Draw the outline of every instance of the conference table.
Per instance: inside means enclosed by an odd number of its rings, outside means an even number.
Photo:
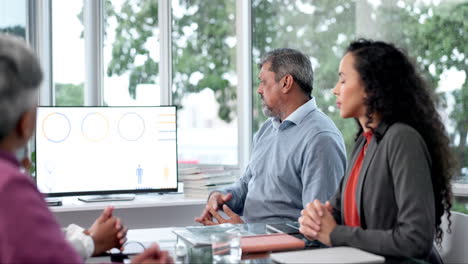
[[[162,250],[166,250],[172,256],[176,263],[184,262],[185,263],[212,263],[212,254],[210,246],[195,246],[183,238],[177,235],[173,231],[184,229],[179,227],[170,227],[166,228],[155,228],[133,229],[129,230],[127,234],[127,242],[123,253],[130,258],[122,260],[125,263],[130,263],[133,256],[147,248],[156,242]],[[273,263],[267,252],[260,254],[243,254],[241,263]],[[251,233],[258,234],[267,234],[266,224],[250,224],[236,225],[242,230],[247,230]],[[110,255],[89,258],[85,263],[108,263],[112,261],[120,261],[113,253],[119,253],[114,248]],[[185,251],[185,255],[181,257],[180,252],[181,247]]]
[[[205,227],[197,226],[183,228],[179,227],[132,229],[127,232],[127,241],[123,254],[117,254],[120,252],[114,248],[109,255],[89,258],[85,263],[105,263],[116,262],[131,263],[131,258],[136,254],[142,251],[156,242],[162,250],[168,251],[176,263],[212,263],[212,253],[210,245],[194,245],[193,242],[184,237],[180,231],[200,228],[201,231]],[[357,256],[353,253],[342,253],[344,251],[335,251],[339,248],[331,248],[324,251],[321,256],[324,261],[330,263],[336,263],[335,259],[342,264],[344,260],[358,259],[356,262],[344,262],[351,263],[382,263],[385,259],[382,257],[368,253],[363,251],[359,251]],[[275,263],[271,257],[272,252],[263,252],[265,253],[243,254],[241,262],[246,264],[255,263],[261,264],[265,263]],[[247,232],[253,235],[260,235],[272,233],[265,223],[249,224],[235,225],[242,233]],[[320,252],[315,249],[324,248],[326,247],[317,241],[310,241],[301,235],[297,234],[294,236],[304,241],[306,246],[305,250],[314,249],[313,251]],[[291,263],[300,262],[299,259],[291,259],[289,256],[289,260],[284,263]],[[314,263],[313,259],[307,258],[307,262]],[[355,250],[352,247],[345,250]],[[300,251],[291,251],[286,253],[292,253]],[[345,254],[351,254],[349,257]],[[306,252],[302,249],[301,252]],[[336,255],[341,254],[341,256]]]

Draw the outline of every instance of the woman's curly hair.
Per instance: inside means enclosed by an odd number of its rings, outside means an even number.
[[[449,146],[449,139],[427,85],[406,54],[392,44],[364,39],[359,39],[350,43],[346,51],[354,55],[355,61],[355,68],[359,74],[364,84],[367,97],[365,101],[367,109],[366,115],[368,119],[367,126],[373,122],[373,113],[378,113],[382,121],[391,124],[398,122],[406,124],[417,130],[424,140],[430,153],[432,161],[431,172],[436,214],[436,243],[440,245],[444,233],[440,227],[442,215],[446,212],[449,220],[449,233],[451,224],[450,217],[450,211],[452,204],[452,197],[451,178],[455,171],[456,163]],[[363,132],[361,126],[357,136]],[[382,137],[376,133],[375,137]]]

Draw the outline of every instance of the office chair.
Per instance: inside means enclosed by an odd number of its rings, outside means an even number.
[[[447,227],[447,220],[445,214],[443,217],[441,226],[444,232],[442,244],[442,249],[438,249],[439,252],[445,264],[446,263],[468,263],[468,247],[467,249],[468,241],[468,215],[456,212],[451,212],[451,219],[452,223],[451,227],[452,233],[446,233]]]

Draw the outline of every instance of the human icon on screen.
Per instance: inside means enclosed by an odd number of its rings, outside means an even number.
[[[137,177],[138,185],[141,185],[142,183],[143,171],[143,167],[142,169],[140,164],[139,163],[137,170],[136,168],[136,173]]]
[[[48,174],[48,179],[44,184],[47,189],[49,192],[53,192],[55,188],[54,189],[56,181],[54,171],[56,167],[56,164],[52,161],[47,161],[45,165],[45,168]]]

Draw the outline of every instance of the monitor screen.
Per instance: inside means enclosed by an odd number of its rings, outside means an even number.
[[[39,190],[49,196],[151,192],[177,191],[177,151],[176,106],[162,106],[160,107],[38,107],[37,112],[36,149],[36,179]]]

